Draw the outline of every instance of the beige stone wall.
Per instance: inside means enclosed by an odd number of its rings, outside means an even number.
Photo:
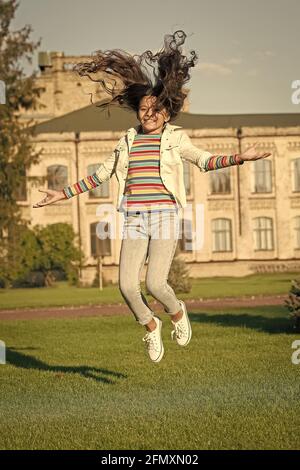
[[[197,167],[190,165],[191,194],[186,198],[193,208],[193,223],[195,223],[196,203],[204,203],[204,245],[202,249],[186,252],[181,252],[179,256],[186,260],[192,277],[248,275],[254,272],[298,269],[300,265],[300,250],[296,248],[293,224],[294,216],[300,216],[300,193],[293,192],[291,165],[292,159],[300,157],[300,128],[277,129],[267,128],[243,128],[242,150],[255,141],[259,142],[258,147],[264,151],[271,151],[273,190],[270,194],[255,194],[251,192],[251,179],[253,175],[253,162],[246,162],[240,167],[234,166],[230,168],[231,176],[231,194],[221,195],[210,194],[209,178],[213,172],[201,173]],[[34,224],[50,224],[56,222],[66,222],[72,224],[77,234],[80,220],[82,246],[86,256],[86,267],[82,276],[83,283],[88,284],[93,281],[96,271],[95,262],[90,252],[90,224],[99,221],[96,211],[99,204],[110,203],[115,207],[117,196],[117,181],[114,176],[109,180],[110,194],[109,198],[90,200],[87,192],[57,204],[39,209],[33,209],[32,204],[41,198],[36,188],[28,187],[28,201],[20,203],[23,207],[24,215]],[[30,175],[45,175],[47,166],[55,163],[68,166],[68,184],[76,182],[76,157],[74,135],[70,134],[51,134],[40,135],[34,139],[37,149],[44,148],[40,164],[31,168]],[[88,164],[102,162],[109,155],[121,134],[106,132],[104,133],[82,133],[78,149],[79,179],[87,175]],[[230,154],[238,151],[238,143],[234,129],[187,130],[194,144],[217,154]],[[274,228],[274,250],[254,251],[253,219],[258,216],[267,216],[273,218]],[[232,223],[232,251],[214,253],[212,249],[212,219],[222,217],[230,219]],[[117,282],[117,277],[121,239],[117,237],[112,243],[112,255],[104,258],[104,272],[107,279]],[[238,171],[240,178],[240,211],[238,207],[237,185]],[[116,212],[117,232],[120,228],[122,215]],[[142,276],[146,275],[144,266]]]

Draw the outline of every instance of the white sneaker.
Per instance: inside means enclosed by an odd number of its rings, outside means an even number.
[[[164,348],[161,335],[162,325],[162,321],[158,317],[154,316],[153,317],[157,325],[155,329],[151,332],[147,332],[143,339],[146,345],[150,359],[154,362],[159,362],[162,358],[164,354]]]
[[[174,324],[174,329],[171,333],[171,337],[173,341],[174,338],[176,338],[177,343],[181,346],[185,346],[190,342],[192,335],[192,331],[190,322],[188,316],[185,304],[183,301],[179,300],[180,303],[182,307],[183,314],[182,318],[178,321],[174,323],[171,319],[173,326]]]

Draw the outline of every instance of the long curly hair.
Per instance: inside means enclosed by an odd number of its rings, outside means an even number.
[[[186,37],[185,31],[177,30],[174,34],[164,35],[164,47],[154,55],[149,49],[140,55],[133,55],[121,49],[105,50],[95,50],[95,56],[91,62],[79,62],[73,66],[73,70],[81,76],[86,76],[94,82],[99,82],[106,93],[113,98],[96,106],[109,111],[109,105],[117,105],[138,113],[139,105],[142,96],[156,96],[155,108],[158,112],[165,108],[169,114],[170,120],[175,119],[182,108],[187,94],[183,91],[183,86],[190,78],[189,69],[194,67],[198,57],[194,50],[190,51],[190,58],[183,54],[181,49]],[[147,71],[147,66],[152,67],[153,76]]]

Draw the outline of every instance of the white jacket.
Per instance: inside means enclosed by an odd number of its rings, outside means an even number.
[[[183,161],[187,161],[194,164],[203,172],[207,171],[205,165],[207,161],[212,155],[211,153],[199,148],[192,144],[190,137],[183,131],[181,126],[173,125],[167,122],[164,127],[162,132],[160,150],[160,173],[162,181],[165,186],[174,196],[180,208],[186,207],[186,192],[184,182]],[[119,185],[117,203],[117,211],[120,211],[120,207],[125,187],[129,163],[129,155],[132,144],[140,126],[129,128],[125,134],[119,141],[112,153],[99,167],[95,173],[101,182],[108,180],[115,173]]]

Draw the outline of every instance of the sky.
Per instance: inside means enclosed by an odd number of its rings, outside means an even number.
[[[190,89],[190,112],[200,114],[275,113],[300,113],[300,104],[292,102],[292,83],[300,78],[300,0],[154,0],[150,1],[136,0],[19,0],[19,5],[11,29],[18,29],[27,24],[32,25],[31,39],[35,41],[41,38],[41,44],[36,51],[32,65],[24,63],[25,71],[38,70],[37,59],[38,51],[62,51],[67,55],[88,55],[97,50],[120,48],[132,53],[139,54],[149,49],[154,52],[162,48],[164,36],[181,29],[187,34],[184,49],[185,54],[194,49],[199,57],[196,67],[190,69],[191,78],[187,85]]]

